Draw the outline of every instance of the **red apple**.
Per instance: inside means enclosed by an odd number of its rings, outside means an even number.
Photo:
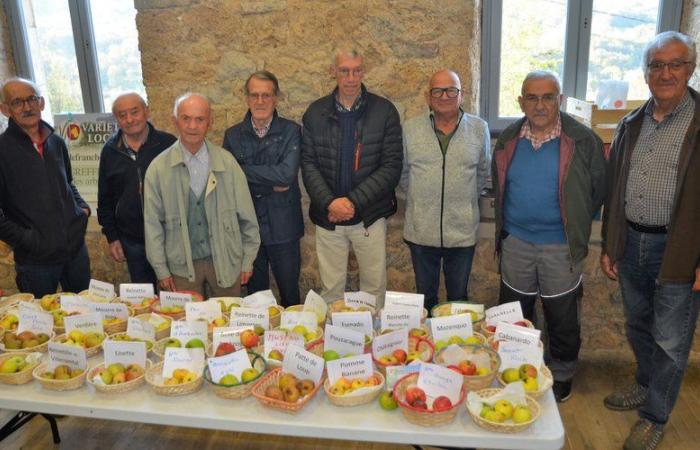
[[[235,348],[233,344],[228,342],[223,342],[218,345],[218,346],[216,350],[215,355],[217,357],[225,355],[231,353],[235,352]]]
[[[468,376],[472,376],[476,373],[477,367],[472,361],[468,360],[462,360],[458,365],[458,367],[461,371],[463,375]]]
[[[138,378],[144,375],[144,369],[139,366],[135,364],[132,364],[127,367],[127,369],[125,373],[125,379],[127,382]]]
[[[463,373],[461,369],[458,366],[454,365],[449,365],[448,368],[460,374],[461,375],[463,375]]]
[[[411,405],[413,408],[427,410],[427,405],[425,401],[421,400],[417,400]]]
[[[415,406],[415,403],[420,402],[425,404],[426,400],[426,395],[424,391],[416,386],[412,386],[407,389],[405,395],[406,393],[406,402],[410,405]]]
[[[396,349],[392,354],[401,364],[405,363],[407,356],[407,352],[402,349]]]
[[[517,321],[512,324],[520,326],[524,327],[528,327],[528,326],[527,322],[520,320],[522,321]]]
[[[259,342],[259,338],[256,333],[252,330],[246,330],[241,333],[240,337],[240,341],[243,346],[248,349],[256,346]]]
[[[444,396],[440,396],[435,399],[433,403],[432,408],[434,411],[444,411],[448,410],[452,407],[452,403],[450,399],[448,397]]]

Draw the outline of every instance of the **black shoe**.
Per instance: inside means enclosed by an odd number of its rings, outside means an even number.
[[[571,396],[572,386],[572,380],[564,381],[557,381],[555,380],[552,387],[555,398],[558,403],[566,402]]]

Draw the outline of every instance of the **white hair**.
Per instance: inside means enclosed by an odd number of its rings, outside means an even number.
[[[543,70],[536,70],[528,73],[525,77],[522,84],[521,90],[521,94],[524,94],[524,88],[527,83],[532,80],[546,79],[550,80],[554,82],[556,86],[558,95],[561,94],[561,84],[557,75],[549,71]]]
[[[680,43],[684,45],[688,52],[689,60],[692,64],[693,69],[696,63],[696,44],[690,37],[682,33],[675,31],[667,31],[657,34],[645,47],[643,53],[643,70],[646,71],[653,55],[662,48],[672,43]]]
[[[206,102],[209,109],[211,112],[211,101],[205,96],[201,94],[194,92],[187,92],[177,97],[174,103],[173,113],[173,117],[177,117],[179,108],[182,102],[192,97],[198,97],[202,99]]]

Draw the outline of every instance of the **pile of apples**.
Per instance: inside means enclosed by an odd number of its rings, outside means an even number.
[[[96,332],[90,332],[84,333],[79,330],[73,330],[67,335],[65,340],[60,343],[64,344],[87,349],[99,346],[103,342],[105,338],[104,334]]]
[[[4,316],[0,322],[0,327],[4,328],[7,331],[15,331],[18,326],[19,320],[17,315],[10,313]]]
[[[4,361],[0,367],[0,373],[7,374],[17,373],[31,367],[27,362],[25,356],[16,355],[9,358]]]
[[[279,379],[277,386],[273,385],[268,386],[264,393],[265,397],[290,403],[295,403],[306,396],[312,393],[315,388],[315,383],[309,379],[300,380],[294,375],[290,373],[282,373]]]
[[[43,333],[36,334],[30,331],[24,331],[24,332],[17,334],[10,332],[5,333],[3,340],[5,348],[9,350],[28,349],[32,348],[45,343],[49,340],[49,336],[47,334]]]
[[[184,311],[184,307],[179,305],[176,305],[172,306],[162,306],[158,309],[160,313],[168,314],[172,314],[181,313]]]
[[[455,335],[446,340],[445,339],[439,340],[435,342],[435,350],[438,351],[447,346],[452,345],[482,345],[485,343],[477,335],[473,335],[465,338]]]
[[[136,364],[131,364],[126,367],[120,363],[114,363],[106,367],[102,367],[97,371],[93,377],[93,381],[98,382],[100,381],[106,385],[120,384],[138,379],[145,374],[144,368]]]
[[[507,384],[523,380],[525,391],[530,392],[536,392],[539,388],[537,379],[538,371],[532,364],[523,364],[518,368],[509,368],[503,371],[500,378]]]
[[[130,342],[144,342],[146,345],[146,350],[149,351],[153,348],[153,343],[150,341],[138,338],[133,338],[126,334],[120,334],[111,335],[109,339],[113,341]]]
[[[41,378],[57,380],[67,380],[78,377],[83,374],[84,370],[78,369],[72,369],[67,365],[59,365],[55,367],[53,372],[49,371],[43,372],[40,376]]]
[[[43,310],[51,312],[60,308],[60,295],[70,295],[70,293],[65,293],[63,294],[48,294],[43,296],[40,301],[40,305]]]
[[[453,406],[451,400],[446,396],[440,396],[432,400],[432,401],[429,405],[428,400],[425,392],[420,388],[416,386],[409,386],[405,392],[405,402],[413,408],[421,410],[440,412],[450,410]]]
[[[513,405],[509,400],[501,399],[492,404],[483,403],[480,413],[480,417],[488,421],[496,423],[502,423],[509,420],[516,424],[527,422],[532,419],[532,412],[527,405]]]
[[[296,333],[300,335],[304,338],[305,343],[308,343],[317,339],[318,337],[316,330],[310,331],[303,325],[300,324],[295,326],[290,330],[282,328],[280,329],[283,331]]]
[[[461,361],[456,365],[449,365],[448,368],[453,370],[465,376],[481,376],[490,374],[490,369],[487,367],[479,367],[473,362],[467,359]]]
[[[237,377],[233,374],[227,374],[220,378],[218,382],[219,385],[228,386],[235,386],[244,383],[242,384],[248,383],[254,380],[258,377],[260,373],[257,369],[253,368],[247,368],[242,371],[241,376],[240,382]]]
[[[185,344],[185,348],[200,348],[205,349],[205,344],[201,339],[197,338],[192,338]],[[175,348],[182,348],[182,344],[180,340],[176,338],[169,338],[165,345],[165,349],[170,347]]]
[[[421,359],[421,353],[418,351],[411,351],[407,353],[404,349],[397,349],[391,354],[382,356],[377,359],[381,364],[385,366],[389,366],[404,365],[412,362],[417,360],[420,361]]]
[[[147,297],[143,299],[142,300],[140,305],[142,306],[140,307],[149,307],[153,304],[157,302],[160,299],[156,296],[152,297]]]
[[[59,308],[60,309],[55,309],[51,311],[53,317],[54,323],[54,327],[64,328],[64,317],[78,315],[80,314],[77,311],[67,312]]]
[[[356,378],[351,380],[344,377],[339,378],[329,389],[330,393],[337,396],[342,396],[362,388],[377,386],[381,384],[381,380],[378,375],[373,375],[365,379],[361,378]]]
[[[183,384],[195,381],[198,377],[196,373],[191,371],[187,369],[178,368],[172,372],[172,376],[164,380],[164,386],[170,386]]]

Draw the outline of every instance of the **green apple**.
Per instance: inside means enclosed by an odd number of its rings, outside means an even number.
[[[509,383],[515,382],[520,380],[520,374],[518,369],[516,368],[509,368],[505,370],[504,370],[502,374],[502,378],[504,382]]]
[[[175,348],[180,348],[182,345],[179,339],[175,338],[171,338],[166,341],[165,346],[166,348],[170,347]]]
[[[480,417],[482,418],[486,418],[487,413],[494,410],[493,406],[484,403],[480,412]]]
[[[503,414],[506,419],[509,419],[513,414],[513,406],[511,402],[505,399],[501,399],[496,402],[494,406],[495,410]]]
[[[205,348],[205,345],[200,338],[195,338],[190,340],[186,343],[186,348]]]
[[[323,352],[323,357],[325,361],[330,361],[335,360],[340,358],[340,356],[337,351],[333,350],[327,350]]]
[[[386,410],[393,410],[398,408],[398,402],[394,399],[392,391],[384,391],[379,398],[379,403],[382,408]]]
[[[125,368],[123,364],[119,363],[112,363],[114,364],[110,364],[107,368],[108,370],[112,375],[113,376],[119,373],[124,373],[126,369]]]
[[[520,405],[515,408],[513,412],[512,417],[513,422],[517,424],[527,422],[532,419],[532,413],[528,406]]]
[[[258,369],[252,368],[246,368],[241,374],[241,380],[243,383],[247,383],[253,380],[258,377],[259,373]]]
[[[224,376],[219,380],[219,384],[225,386],[234,386],[239,384],[239,382],[237,378],[232,374],[228,374]]]

